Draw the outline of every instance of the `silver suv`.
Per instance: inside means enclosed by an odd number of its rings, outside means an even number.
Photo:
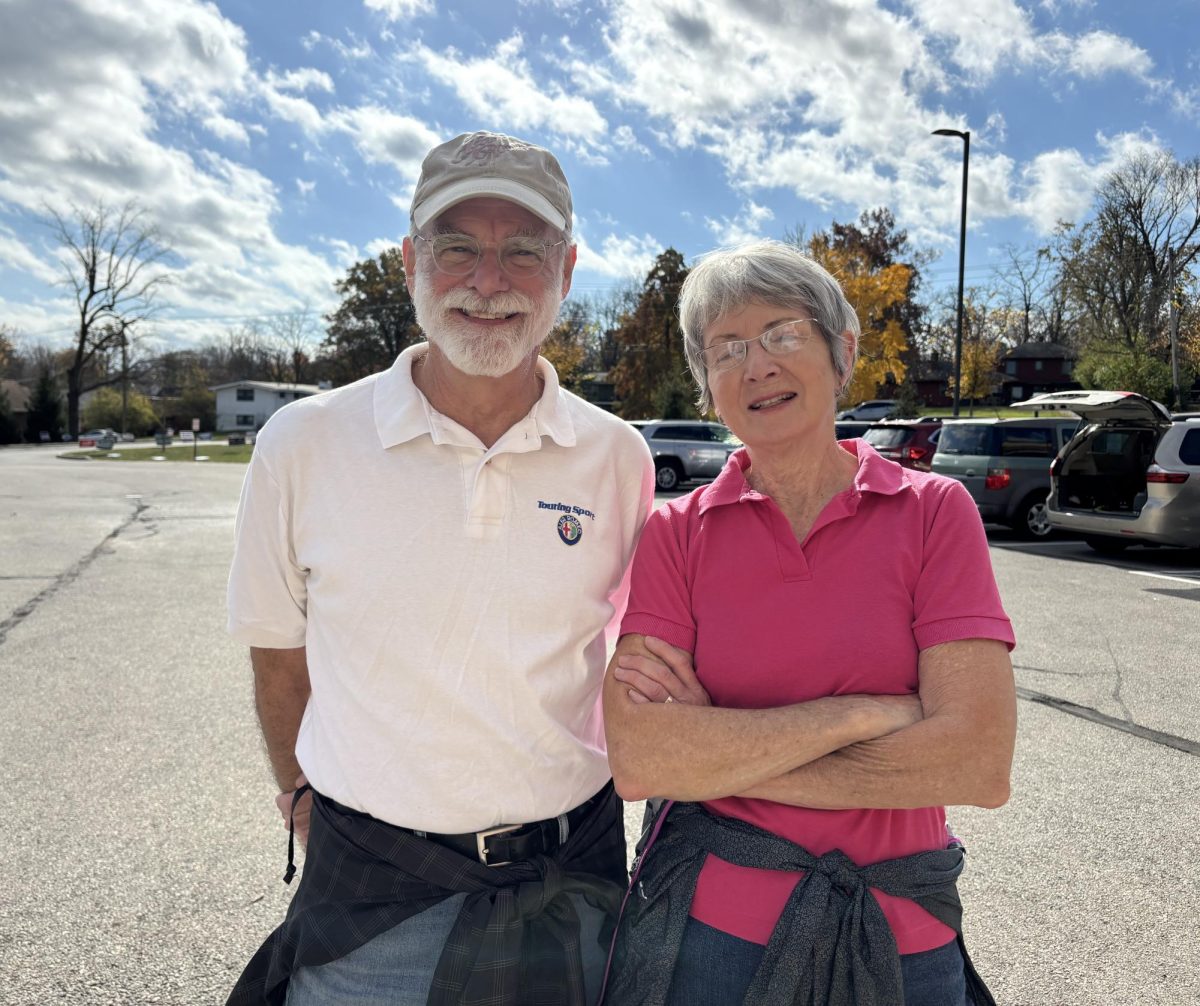
[[[1050,490],[1050,465],[1063,445],[1069,441],[1079,423],[1077,418],[1041,418],[948,420],[944,422],[932,463],[932,471],[954,478],[963,483],[976,503],[981,517],[986,522],[1008,524],[1020,537],[1041,538],[1053,532],[1046,513],[1046,500]]]
[[[1200,547],[1200,419],[1173,419],[1160,404],[1135,393],[1103,391],[1073,391],[1039,395],[1021,404],[1024,408],[1068,409],[1084,418],[1079,431],[1063,449],[1051,468],[1052,486],[1047,506],[1048,522],[1054,527],[1083,534],[1087,543],[1098,553],[1115,553],[1134,543]]]
[[[642,433],[649,446],[654,460],[656,485],[659,491],[672,491],[684,481],[713,478],[719,473],[728,458],[741,444],[728,428],[721,424],[701,421],[675,420],[636,420],[629,423]]]

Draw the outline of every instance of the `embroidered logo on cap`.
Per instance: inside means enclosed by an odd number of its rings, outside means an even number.
[[[582,525],[576,517],[568,514],[561,517],[557,523],[557,530],[560,538],[566,545],[575,545],[580,541],[582,534]]]

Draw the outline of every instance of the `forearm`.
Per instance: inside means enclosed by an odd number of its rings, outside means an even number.
[[[301,771],[295,755],[295,746],[301,721],[310,693],[310,689],[305,648],[289,649],[251,648],[251,659],[254,675],[256,709],[273,775],[282,792],[292,790]]]
[[[733,795],[776,778],[803,764],[887,730],[884,714],[868,696],[845,696],[822,698],[807,703],[771,709],[743,710],[691,706],[681,703],[634,703],[620,686],[606,690],[605,715],[610,765],[619,793],[629,801],[658,795],[680,800],[709,800]]]
[[[743,791],[741,795],[795,805],[827,809],[874,808],[908,808],[951,805],[1000,806],[1007,801],[1016,730],[1015,691],[1007,655],[992,641],[974,640],[948,645],[923,660],[922,699],[926,706],[925,719],[888,735],[849,746]]]

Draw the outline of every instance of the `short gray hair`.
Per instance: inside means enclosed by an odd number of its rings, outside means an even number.
[[[859,320],[834,277],[815,261],[792,246],[775,240],[761,240],[705,254],[688,274],[682,286],[679,307],[686,358],[699,390],[697,403],[702,415],[713,408],[707,372],[702,356],[704,330],[723,315],[751,304],[765,304],[795,311],[798,317],[813,318],[826,342],[842,392],[850,384],[855,360],[847,355],[848,332],[852,334],[855,356],[861,330]]]

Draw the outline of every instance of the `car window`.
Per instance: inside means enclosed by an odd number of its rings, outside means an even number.
[[[938,443],[938,451],[942,453],[962,455],[989,455],[995,452],[991,450],[993,427],[954,424],[944,428]]]
[[[861,437],[874,447],[901,447],[915,435],[912,429],[900,427],[888,428],[881,428],[868,429]]]
[[[1181,462],[1188,465],[1200,465],[1200,428],[1187,430],[1181,442],[1179,450]]]
[[[686,440],[698,441],[704,438],[703,428],[687,426],[663,426],[653,433],[652,439]]]
[[[1012,457],[1053,457],[1058,452],[1053,428],[1031,427],[998,428],[999,446],[998,455]]]

